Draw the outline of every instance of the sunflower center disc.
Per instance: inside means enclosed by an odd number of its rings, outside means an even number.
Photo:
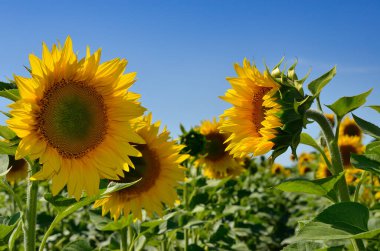
[[[361,134],[360,128],[355,124],[351,124],[347,125],[344,129],[344,134],[350,136],[360,136]]]
[[[157,156],[154,151],[150,150],[146,145],[137,145],[136,149],[140,151],[143,157],[129,157],[133,163],[135,167],[130,169],[129,172],[124,172],[124,178],[122,178],[117,182],[128,183],[136,181],[142,178],[139,182],[132,186],[126,188],[121,191],[128,191],[128,193],[136,193],[148,190],[154,185],[160,172],[160,162]]]
[[[44,97],[40,101],[41,110],[38,119],[39,128],[42,134],[52,147],[56,149],[64,158],[77,158],[81,157],[94,148],[103,141],[107,128],[107,121],[106,108],[104,104],[103,97],[92,87],[79,82],[70,82],[63,80],[54,85],[44,93]]]
[[[263,98],[267,92],[268,92],[272,89],[268,87],[260,87],[260,89],[254,94],[252,99],[253,111],[252,117],[255,128],[257,133],[259,133],[259,130],[263,127],[261,123],[265,120],[265,113],[267,109],[267,108],[263,106]]]
[[[228,154],[225,150],[225,146],[224,144],[225,138],[222,134],[218,133],[212,133],[205,136],[207,141],[206,143],[205,150],[207,154],[206,159],[208,159],[212,161],[215,161],[224,157],[224,156]]]

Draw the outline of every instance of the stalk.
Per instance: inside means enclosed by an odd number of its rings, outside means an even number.
[[[120,233],[121,240],[120,243],[120,250],[123,251],[127,251],[128,249],[128,238],[127,234],[128,230],[127,227],[125,227],[121,229],[119,233]]]
[[[26,251],[36,251],[36,246],[35,244],[36,240],[36,215],[37,211],[38,191],[38,182],[30,180],[31,176],[37,172],[39,168],[39,163],[30,163],[31,169],[28,175],[27,194],[27,199],[25,211],[25,215],[23,227],[24,233],[24,247]]]
[[[325,116],[320,112],[311,109],[307,110],[305,114],[307,118],[311,119],[318,123],[321,129],[326,140],[329,151],[331,156],[332,170],[331,170],[334,175],[341,173],[343,170],[343,164],[340,152],[337,141],[337,139],[334,134],[331,126],[329,122]],[[337,184],[341,202],[342,201],[350,201],[349,191],[345,179],[341,179]],[[339,128],[339,122],[338,125]]]

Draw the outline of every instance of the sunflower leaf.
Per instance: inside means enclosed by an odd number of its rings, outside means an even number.
[[[9,159],[7,154],[0,154],[0,177],[4,176],[8,173],[10,169],[8,169],[9,163]]]
[[[369,171],[375,174],[380,175],[380,155],[378,154],[362,154],[362,155],[351,153],[351,157],[350,160],[352,165],[357,168],[360,169],[364,170]]]
[[[369,107],[376,111],[380,113],[380,106],[378,105],[373,105],[371,106],[367,106]]]
[[[348,97],[346,96],[339,99],[332,104],[326,106],[329,108],[337,115],[338,119],[339,120],[343,118],[346,114],[358,108],[363,105],[366,101],[367,96],[372,92],[372,88],[370,90],[361,94],[354,96],[350,96]]]
[[[15,138],[16,136],[16,134],[10,129],[6,126],[4,126],[0,125],[0,136],[4,138],[9,140]]]
[[[314,80],[308,84],[308,88],[313,95],[314,97],[318,97],[323,88],[327,85],[336,74],[336,67],[335,65],[332,69],[318,78]]]
[[[15,143],[10,142],[0,141],[0,154],[15,155],[16,149],[17,149],[17,145],[13,144]]]
[[[7,237],[9,236],[9,235],[17,225],[21,218],[21,215],[23,215],[19,212],[9,217],[0,217],[0,240],[2,240]]]
[[[74,251],[79,250],[86,251],[90,251],[94,250],[90,245],[87,240],[79,239],[81,240],[76,240],[68,244],[64,247],[63,247],[62,251]]]
[[[377,126],[365,120],[360,118],[353,114],[352,115],[355,121],[358,125],[363,131],[364,133],[369,135],[377,139],[380,139],[380,128]]]
[[[309,134],[305,133],[301,133],[300,138],[300,143],[306,145],[310,146],[314,148],[320,152],[322,151],[321,147],[318,144]]]
[[[304,225],[300,230],[296,236],[290,239],[291,242],[310,240],[329,240],[348,239],[353,238],[357,239],[364,238],[372,238],[380,233],[379,229],[369,231],[368,228],[369,211],[367,207],[359,203],[353,202],[339,202],[327,208],[323,211],[315,218],[310,222]],[[355,215],[355,217],[351,216]]]
[[[124,216],[119,219],[120,220],[114,221],[109,219],[109,218],[90,212],[89,214],[91,222],[95,224],[96,229],[100,230],[101,231],[117,231],[122,229],[128,226],[133,222],[133,218],[131,214],[126,217]]]

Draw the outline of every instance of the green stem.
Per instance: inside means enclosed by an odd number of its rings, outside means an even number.
[[[36,215],[37,211],[38,191],[38,181],[30,181],[30,177],[37,172],[39,168],[39,164],[37,162],[35,165],[31,164],[31,170],[28,176],[27,195],[27,199],[25,211],[25,215],[23,227],[24,233],[24,247],[26,251],[36,251],[36,244],[35,246],[36,239]]]
[[[313,120],[317,122],[321,128],[324,136],[326,140],[329,151],[330,151],[332,167],[332,172],[335,176],[343,171],[343,164],[340,151],[338,146],[337,139],[334,134],[331,126],[329,122],[325,116],[321,112],[310,109],[306,111],[306,117]],[[340,196],[340,201],[350,201],[349,190],[345,179],[341,179],[337,184]],[[338,122],[338,129],[339,127],[339,120]]]
[[[361,175],[360,179],[356,187],[354,195],[354,202],[358,202],[359,195],[360,189],[366,174],[366,171],[364,171]]]
[[[127,227],[125,227],[121,229],[119,233],[120,233],[121,240],[120,243],[120,250],[123,251],[127,251],[128,249],[128,238],[127,234],[128,230]]]
[[[184,187],[184,196],[183,194],[184,200],[184,208],[187,212],[188,206],[188,184],[189,183],[185,182]],[[184,234],[185,244],[184,251],[188,251],[189,239],[189,234],[188,229],[184,229]]]

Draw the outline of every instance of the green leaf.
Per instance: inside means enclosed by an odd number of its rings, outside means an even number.
[[[368,237],[371,235],[367,232],[374,232],[372,231],[368,231],[368,227],[369,211],[367,207],[359,203],[353,202],[340,202],[327,208],[323,211],[312,221],[308,223],[303,227],[300,230],[297,235],[290,240],[292,241],[315,240],[330,240],[339,239],[358,238],[358,236],[365,237],[364,233],[368,233]]]
[[[335,65],[332,69],[318,78],[309,83],[308,88],[313,95],[315,97],[319,96],[319,95],[321,91],[331,80],[336,74],[336,67]]]
[[[302,193],[313,194],[323,196],[328,196],[329,192],[332,191],[335,185],[343,176],[343,172],[338,175],[328,177],[323,179],[315,180],[311,180],[303,179],[299,178],[286,180],[274,187],[285,192],[291,192]]]
[[[10,142],[0,141],[0,154],[15,155],[15,153],[17,149],[17,145],[14,144],[16,143]]]
[[[8,90],[4,90],[0,91],[0,96],[8,99],[14,101],[16,101],[20,99],[19,91],[16,89],[12,89]]]
[[[380,175],[380,155],[378,154],[364,154],[362,155],[351,153],[350,161],[353,166],[359,169],[369,171],[375,174]]]
[[[0,136],[4,138],[9,140],[15,138],[16,136],[16,134],[10,129],[6,126],[1,126],[0,124]]]
[[[309,134],[305,133],[301,133],[300,138],[300,143],[306,145],[310,146],[314,148],[319,151],[323,151],[322,150],[318,144]]]
[[[86,240],[75,240],[67,245],[61,250],[64,251],[79,251],[77,250],[86,251],[90,251],[94,250]]]
[[[364,133],[369,135],[377,139],[380,139],[380,128],[377,126],[352,114],[353,117],[355,121],[358,125],[363,131]]]
[[[67,208],[77,202],[76,201],[76,200],[72,198],[63,197],[62,195],[54,196],[50,193],[46,193],[44,196],[45,200],[49,202],[51,204],[60,212]]]
[[[140,179],[135,181],[131,183],[126,183],[110,182],[107,188],[102,193],[102,198],[107,196],[108,195],[112,193],[123,189],[133,185],[140,181],[141,179],[140,177]]]
[[[328,107],[337,115],[338,119],[342,119],[346,114],[358,108],[363,105],[366,101],[367,96],[371,93],[372,89],[370,89],[370,90],[364,93],[354,96],[347,97],[343,97],[339,99],[332,104],[326,106]]]
[[[7,83],[3,82],[0,81],[0,90],[2,90],[15,89],[16,87],[15,85],[11,83]]]
[[[369,107],[380,113],[380,106],[374,105],[370,106],[367,107]]]
[[[16,241],[21,234],[22,232],[22,221],[19,221],[16,228],[13,231],[9,238],[8,243],[9,250],[14,250],[14,246]]]
[[[132,215],[131,214],[126,217],[122,216],[119,220],[115,221],[111,220],[107,217],[101,216],[95,213],[90,212],[89,217],[90,215],[90,219],[95,225],[96,229],[100,230],[101,231],[117,231],[122,229],[130,225],[133,221]]]
[[[369,143],[366,147],[365,153],[370,154],[376,154],[380,155],[380,141],[376,141]]]
[[[8,155],[4,154],[0,154],[0,177],[4,176],[8,173],[10,169],[8,169],[9,163],[9,159]]]
[[[19,212],[9,217],[0,217],[0,240],[1,240],[8,236],[13,230],[17,225],[21,218],[21,213]]]

